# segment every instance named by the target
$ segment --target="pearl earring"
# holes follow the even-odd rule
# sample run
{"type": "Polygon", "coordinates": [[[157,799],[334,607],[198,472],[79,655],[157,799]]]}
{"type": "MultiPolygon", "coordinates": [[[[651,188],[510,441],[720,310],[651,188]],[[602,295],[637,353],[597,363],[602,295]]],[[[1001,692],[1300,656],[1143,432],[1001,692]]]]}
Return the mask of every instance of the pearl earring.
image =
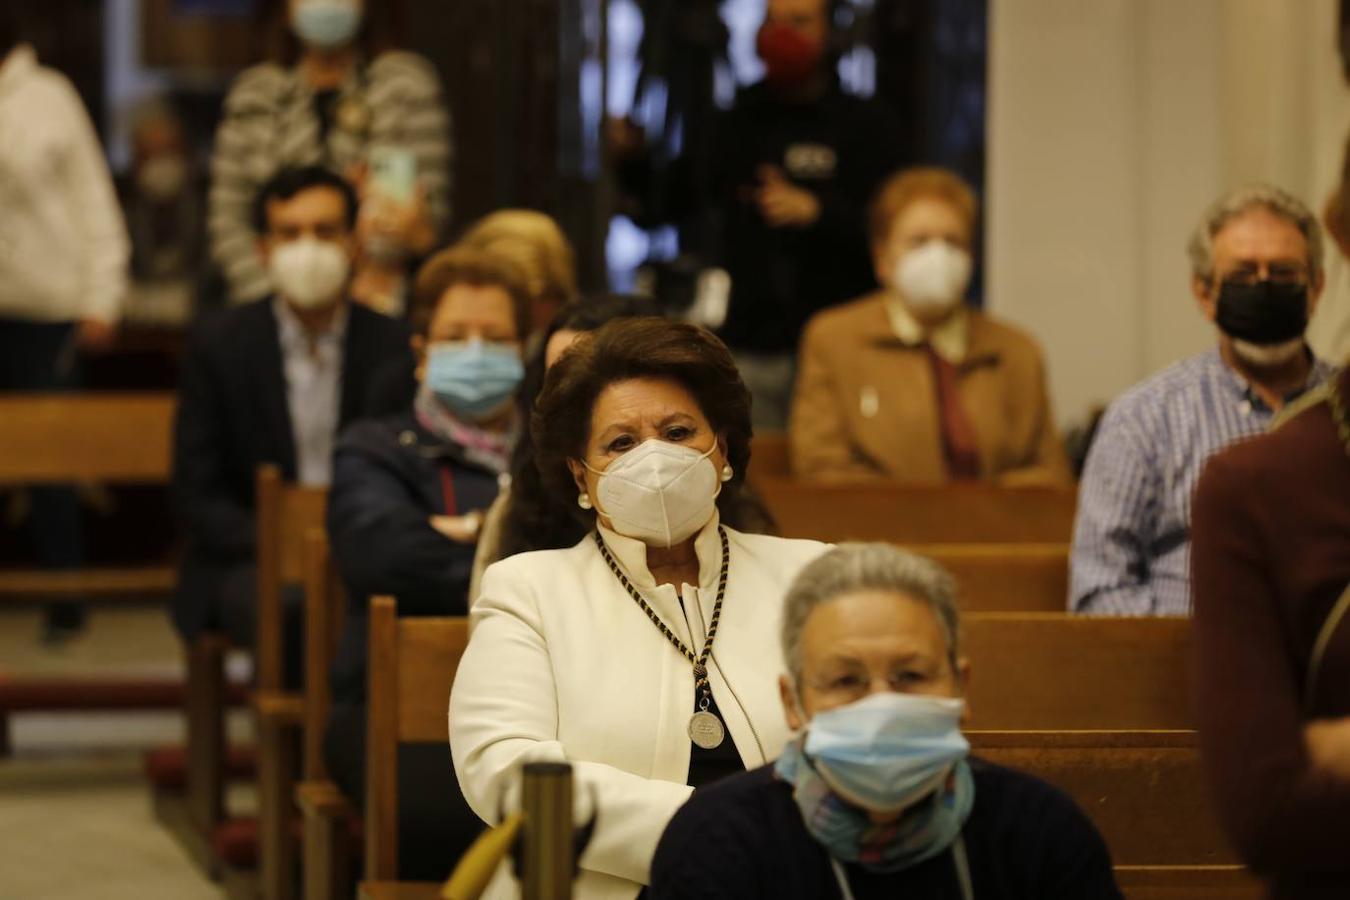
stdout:
{"type": "Polygon", "coordinates": [[[592,509],[592,503],[587,492],[581,492],[577,499],[577,504],[581,509],[586,510],[592,509]]]}
{"type": "Polygon", "coordinates": [[[729,482],[734,476],[734,470],[729,463],[723,466],[722,468],[720,477],[722,482],[729,482]]]}

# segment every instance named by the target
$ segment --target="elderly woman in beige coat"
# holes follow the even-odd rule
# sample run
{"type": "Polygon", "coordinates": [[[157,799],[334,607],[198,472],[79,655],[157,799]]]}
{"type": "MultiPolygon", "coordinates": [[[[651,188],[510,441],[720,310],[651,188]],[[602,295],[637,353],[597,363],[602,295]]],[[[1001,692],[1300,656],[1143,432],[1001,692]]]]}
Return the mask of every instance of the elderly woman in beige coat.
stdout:
{"type": "Polygon", "coordinates": [[[1038,345],[1023,332],[961,303],[972,272],[971,248],[977,211],[972,190],[950,171],[928,168],[899,172],[882,186],[872,208],[870,226],[876,271],[881,291],[818,314],[808,325],[803,340],[789,434],[794,474],[799,478],[823,481],[890,480],[917,483],[984,480],[1016,484],[1064,484],[1071,478],[1048,398],[1044,362],[1038,345]]]}
{"type": "MultiPolygon", "coordinates": [[[[581,862],[575,896],[583,900],[632,900],[649,880],[650,861],[663,828],[696,787],[775,759],[789,735],[774,681],[783,661],[775,637],[783,595],[798,570],[826,549],[822,544],[753,534],[757,516],[741,490],[749,457],[749,396],[724,345],[704,329],[648,317],[618,319],[579,339],[548,372],[532,424],[544,489],[565,497],[589,532],[572,548],[521,553],[490,566],[471,610],[474,629],[453,688],[449,713],[450,742],[460,783],[467,801],[483,819],[495,823],[525,761],[564,760],[574,765],[580,796],[595,799],[598,825],[581,862]]],[[[500,875],[489,896],[515,896],[510,876],[500,875]]]]}

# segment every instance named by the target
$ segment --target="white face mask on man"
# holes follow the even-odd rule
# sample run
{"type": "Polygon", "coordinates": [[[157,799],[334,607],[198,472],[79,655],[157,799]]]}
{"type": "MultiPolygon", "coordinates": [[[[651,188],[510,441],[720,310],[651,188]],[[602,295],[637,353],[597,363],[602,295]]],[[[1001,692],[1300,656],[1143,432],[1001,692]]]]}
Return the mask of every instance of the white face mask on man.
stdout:
{"type": "Polygon", "coordinates": [[[721,482],[710,458],[717,444],[702,453],[692,448],[652,438],[614,460],[603,472],[583,463],[587,469],[599,476],[596,492],[596,510],[610,519],[614,531],[652,546],[668,548],[689,538],[712,518],[721,482]]]}
{"type": "Polygon", "coordinates": [[[312,309],[325,306],[339,299],[349,277],[351,265],[347,252],[340,245],[308,236],[279,244],[271,251],[269,271],[280,294],[295,306],[302,309],[312,309]]]}
{"type": "Polygon", "coordinates": [[[900,293],[912,310],[921,314],[935,314],[951,309],[961,301],[971,278],[972,262],[969,252],[940,238],[933,238],[904,253],[896,263],[891,286],[900,293]]]}

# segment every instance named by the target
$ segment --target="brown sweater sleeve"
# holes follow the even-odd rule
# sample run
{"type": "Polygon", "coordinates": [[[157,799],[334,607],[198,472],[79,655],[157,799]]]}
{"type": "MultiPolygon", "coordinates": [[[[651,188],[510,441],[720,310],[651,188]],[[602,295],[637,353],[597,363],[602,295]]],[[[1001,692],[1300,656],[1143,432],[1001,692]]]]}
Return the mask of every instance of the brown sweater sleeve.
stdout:
{"type": "Polygon", "coordinates": [[[1194,593],[1195,695],[1202,752],[1222,820],[1241,857],[1255,870],[1331,871],[1350,868],[1344,842],[1350,831],[1350,784],[1314,768],[1304,743],[1298,670],[1286,643],[1287,626],[1269,570],[1271,548],[1265,536],[1278,537],[1278,530],[1262,526],[1262,496],[1279,485],[1263,479],[1251,447],[1236,446],[1210,460],[1199,483],[1193,505],[1191,574],[1194,593]]]}

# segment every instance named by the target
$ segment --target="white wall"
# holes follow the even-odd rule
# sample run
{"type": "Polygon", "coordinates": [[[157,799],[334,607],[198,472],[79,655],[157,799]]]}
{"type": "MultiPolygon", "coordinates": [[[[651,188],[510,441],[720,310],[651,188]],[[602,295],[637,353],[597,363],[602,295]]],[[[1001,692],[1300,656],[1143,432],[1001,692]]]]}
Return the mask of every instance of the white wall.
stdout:
{"type": "Polygon", "coordinates": [[[1210,344],[1213,338],[1189,294],[1185,242],[1205,205],[1225,188],[1251,180],[1272,180],[1320,206],[1338,173],[1350,106],[1336,54],[1334,0],[990,0],[988,229],[986,250],[989,310],[1029,328],[1045,346],[1059,419],[1070,423],[1150,372],[1210,344]]]}

